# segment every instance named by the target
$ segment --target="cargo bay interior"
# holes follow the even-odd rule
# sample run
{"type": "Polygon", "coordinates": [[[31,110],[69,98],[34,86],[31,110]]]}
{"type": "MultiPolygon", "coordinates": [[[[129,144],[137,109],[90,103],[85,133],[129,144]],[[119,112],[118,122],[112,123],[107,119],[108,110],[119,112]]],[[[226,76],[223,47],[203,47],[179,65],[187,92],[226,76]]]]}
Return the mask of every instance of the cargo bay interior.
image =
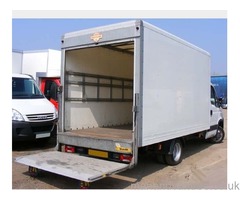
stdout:
{"type": "Polygon", "coordinates": [[[65,52],[66,56],[65,65],[66,69],[65,80],[65,130],[82,134],[94,135],[99,134],[103,137],[126,137],[126,139],[131,139],[133,114],[132,112],[133,102],[133,92],[134,46],[134,41],[126,41],[128,42],[117,43],[91,47],[74,50],[69,50],[65,52]]]}

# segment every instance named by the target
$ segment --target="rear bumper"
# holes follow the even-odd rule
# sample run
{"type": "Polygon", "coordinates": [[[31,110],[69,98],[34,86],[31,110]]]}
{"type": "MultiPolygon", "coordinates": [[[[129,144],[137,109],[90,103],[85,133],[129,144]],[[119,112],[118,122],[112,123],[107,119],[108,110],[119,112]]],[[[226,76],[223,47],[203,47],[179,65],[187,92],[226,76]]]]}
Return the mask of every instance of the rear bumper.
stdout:
{"type": "Polygon", "coordinates": [[[55,127],[57,122],[57,119],[53,120],[44,122],[26,122],[12,121],[12,140],[15,141],[22,141],[35,140],[39,138],[44,138],[51,137],[56,129],[55,127]]]}

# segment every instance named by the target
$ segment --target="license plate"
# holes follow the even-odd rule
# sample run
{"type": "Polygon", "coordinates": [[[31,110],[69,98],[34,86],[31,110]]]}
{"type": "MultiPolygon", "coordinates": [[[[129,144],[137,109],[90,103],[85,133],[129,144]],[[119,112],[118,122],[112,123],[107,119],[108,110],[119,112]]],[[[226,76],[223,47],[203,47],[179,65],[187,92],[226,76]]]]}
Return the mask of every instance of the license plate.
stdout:
{"type": "Polygon", "coordinates": [[[43,138],[50,137],[50,133],[44,133],[40,134],[36,134],[36,139],[43,138]]]}
{"type": "Polygon", "coordinates": [[[88,151],[88,155],[99,157],[104,158],[108,158],[108,152],[107,152],[96,150],[89,149],[88,151]]]}

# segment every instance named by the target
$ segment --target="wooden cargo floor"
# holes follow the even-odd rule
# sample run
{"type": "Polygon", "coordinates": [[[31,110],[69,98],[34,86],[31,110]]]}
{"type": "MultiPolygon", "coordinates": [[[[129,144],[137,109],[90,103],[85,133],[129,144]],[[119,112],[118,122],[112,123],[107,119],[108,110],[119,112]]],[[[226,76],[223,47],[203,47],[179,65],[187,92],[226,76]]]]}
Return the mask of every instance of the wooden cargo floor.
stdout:
{"type": "Polygon", "coordinates": [[[125,125],[123,126],[104,127],[91,128],[87,129],[72,130],[67,132],[69,134],[76,135],[82,137],[86,137],[110,139],[122,139],[131,140],[132,138],[132,125],[125,125]]]}

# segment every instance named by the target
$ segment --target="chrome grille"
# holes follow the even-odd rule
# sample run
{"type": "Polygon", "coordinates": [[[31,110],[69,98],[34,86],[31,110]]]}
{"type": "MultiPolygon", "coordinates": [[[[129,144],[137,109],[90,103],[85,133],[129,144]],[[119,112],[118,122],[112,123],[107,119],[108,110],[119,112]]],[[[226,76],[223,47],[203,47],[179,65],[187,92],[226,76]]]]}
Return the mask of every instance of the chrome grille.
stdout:
{"type": "Polygon", "coordinates": [[[46,121],[53,120],[54,118],[54,113],[45,113],[41,114],[36,114],[26,115],[29,120],[29,121],[33,122],[46,121]]]}

